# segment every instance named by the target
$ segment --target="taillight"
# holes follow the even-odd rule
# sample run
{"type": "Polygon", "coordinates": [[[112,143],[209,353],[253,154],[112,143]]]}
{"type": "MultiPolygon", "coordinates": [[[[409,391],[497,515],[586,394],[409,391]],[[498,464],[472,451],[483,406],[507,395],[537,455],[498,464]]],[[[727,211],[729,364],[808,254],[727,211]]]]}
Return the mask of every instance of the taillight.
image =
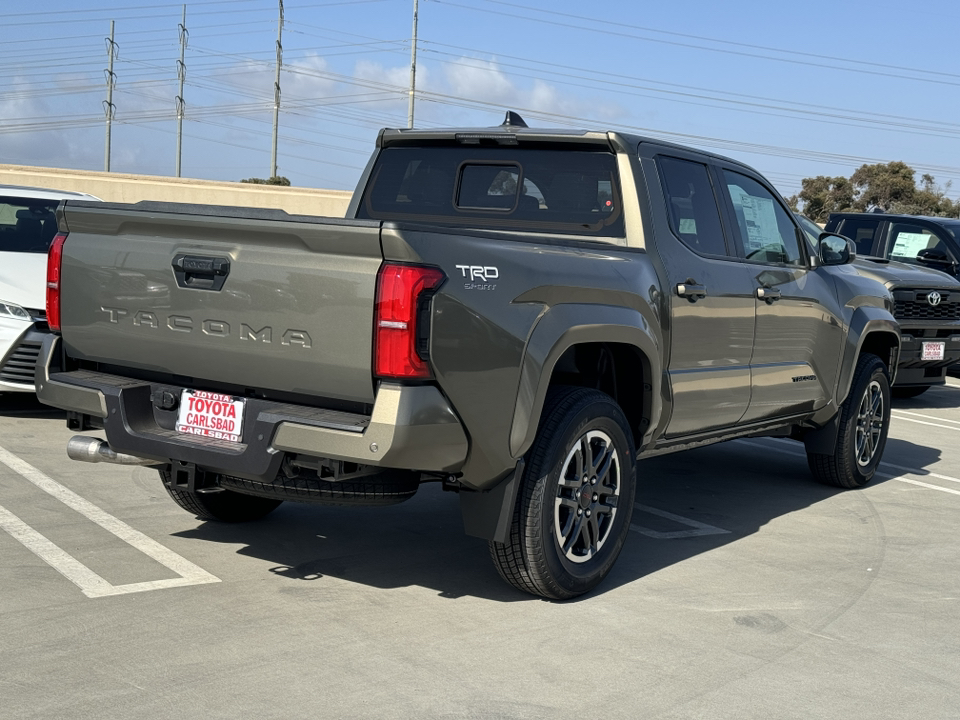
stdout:
{"type": "Polygon", "coordinates": [[[46,306],[47,322],[51,330],[59,332],[61,328],[61,298],[60,294],[61,268],[63,246],[67,237],[67,233],[58,233],[53,240],[48,253],[47,274],[46,306]]]}
{"type": "Polygon", "coordinates": [[[431,374],[429,366],[424,359],[428,318],[423,311],[432,291],[439,287],[446,277],[438,268],[386,263],[382,266],[378,275],[375,314],[374,361],[375,373],[378,377],[393,378],[428,378],[431,374]]]}

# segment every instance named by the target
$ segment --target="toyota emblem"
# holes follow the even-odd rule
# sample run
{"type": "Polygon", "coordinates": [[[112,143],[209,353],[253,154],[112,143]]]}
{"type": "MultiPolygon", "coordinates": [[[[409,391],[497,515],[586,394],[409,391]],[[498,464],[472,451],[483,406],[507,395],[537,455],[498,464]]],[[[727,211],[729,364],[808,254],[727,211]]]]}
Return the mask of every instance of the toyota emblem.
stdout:
{"type": "Polygon", "coordinates": [[[927,302],[932,306],[936,306],[940,304],[942,298],[940,292],[932,291],[927,296],[927,302]]]}

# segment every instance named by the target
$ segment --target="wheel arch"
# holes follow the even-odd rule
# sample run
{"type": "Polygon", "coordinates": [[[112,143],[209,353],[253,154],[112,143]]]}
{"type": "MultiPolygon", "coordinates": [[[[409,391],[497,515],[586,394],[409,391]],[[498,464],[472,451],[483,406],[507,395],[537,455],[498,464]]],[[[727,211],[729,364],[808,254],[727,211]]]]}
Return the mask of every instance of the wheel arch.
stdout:
{"type": "Polygon", "coordinates": [[[891,387],[895,380],[900,351],[900,327],[889,311],[877,307],[863,306],[856,309],[851,320],[838,380],[836,405],[842,404],[850,390],[858,358],[865,352],[877,355],[887,365],[891,387]]]}
{"type": "Polygon", "coordinates": [[[530,336],[524,351],[517,399],[510,432],[510,452],[515,457],[521,457],[532,445],[540,420],[547,394],[552,384],[576,385],[604,390],[616,399],[630,422],[636,447],[641,447],[657,423],[660,411],[659,386],[661,371],[659,340],[642,314],[635,309],[611,306],[570,304],[554,306],[540,319],[530,336]]]}

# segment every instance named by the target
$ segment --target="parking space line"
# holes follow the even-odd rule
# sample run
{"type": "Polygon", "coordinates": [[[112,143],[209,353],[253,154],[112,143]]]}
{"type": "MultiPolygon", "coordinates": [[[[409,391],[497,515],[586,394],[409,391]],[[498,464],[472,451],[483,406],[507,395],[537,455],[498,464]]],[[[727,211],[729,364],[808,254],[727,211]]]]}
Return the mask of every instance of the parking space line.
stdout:
{"type": "Polygon", "coordinates": [[[945,418],[917,413],[904,410],[897,408],[892,411],[892,414],[897,415],[907,415],[935,421],[949,423],[955,425],[960,425],[960,420],[953,420],[945,418]]]}
{"type": "Polygon", "coordinates": [[[960,432],[960,427],[956,427],[945,425],[938,423],[934,423],[922,420],[901,416],[893,412],[891,416],[895,419],[929,426],[938,427],[938,428],[960,432]]]}
{"type": "Polygon", "coordinates": [[[635,503],[635,508],[647,513],[668,519],[678,523],[693,528],[689,530],[667,532],[657,531],[631,522],[630,529],[646,536],[657,539],[676,539],[719,534],[729,534],[730,531],[710,525],[649,506],[635,503]]]}
{"type": "MultiPolygon", "coordinates": [[[[881,461],[879,465],[914,475],[931,477],[960,484],[960,478],[953,477],[924,470],[911,468],[881,461]]],[[[960,491],[905,478],[895,475],[878,471],[877,474],[883,477],[948,493],[960,495],[960,491]]],[[[778,449],[768,444],[741,439],[737,442],[772,450],[778,449]]],[[[804,452],[783,448],[780,452],[800,457],[807,456],[804,452]]],[[[790,444],[790,441],[774,438],[768,438],[778,443],[790,444]]]]}
{"type": "Polygon", "coordinates": [[[80,588],[85,595],[91,598],[133,593],[173,587],[220,582],[220,579],[101,509],[54,480],[17,456],[0,447],[0,463],[105,530],[180,576],[176,578],[114,586],[89,569],[4,508],[0,507],[0,527],[80,588]]]}

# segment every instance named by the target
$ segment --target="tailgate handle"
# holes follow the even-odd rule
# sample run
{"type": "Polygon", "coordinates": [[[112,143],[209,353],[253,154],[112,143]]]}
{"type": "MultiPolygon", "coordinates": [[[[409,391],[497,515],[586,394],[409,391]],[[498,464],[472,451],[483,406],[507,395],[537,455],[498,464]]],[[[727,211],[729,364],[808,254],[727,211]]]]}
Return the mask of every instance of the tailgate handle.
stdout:
{"type": "Polygon", "coordinates": [[[178,286],[182,288],[217,291],[221,290],[230,271],[230,262],[228,258],[222,257],[213,257],[179,254],[172,260],[172,265],[178,286]]]}

